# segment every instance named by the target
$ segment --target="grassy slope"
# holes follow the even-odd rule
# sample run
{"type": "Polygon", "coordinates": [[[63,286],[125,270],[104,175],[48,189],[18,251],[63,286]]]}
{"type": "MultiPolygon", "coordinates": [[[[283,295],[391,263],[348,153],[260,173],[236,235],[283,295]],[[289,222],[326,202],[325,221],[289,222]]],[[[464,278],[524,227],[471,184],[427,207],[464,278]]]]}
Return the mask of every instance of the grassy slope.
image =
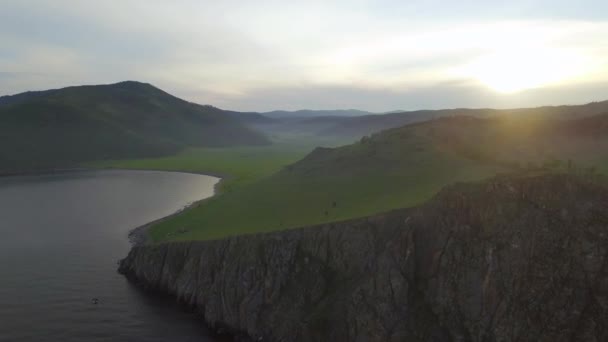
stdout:
{"type": "Polygon", "coordinates": [[[284,229],[369,215],[391,209],[416,205],[428,199],[444,186],[453,182],[478,180],[529,165],[540,165],[560,159],[563,168],[569,159],[580,165],[607,167],[608,152],[606,141],[599,132],[596,138],[589,139],[588,127],[598,128],[597,121],[583,125],[549,123],[538,120],[504,120],[458,117],[431,121],[390,130],[353,144],[337,148],[318,148],[302,160],[280,169],[304,154],[307,148],[296,150],[283,144],[245,150],[226,149],[218,150],[196,150],[174,158],[118,164],[115,166],[189,170],[236,174],[226,191],[190,210],[152,227],[150,232],[154,241],[220,238],[229,235],[284,229]]]}
{"type": "Polygon", "coordinates": [[[380,135],[368,141],[334,149],[318,149],[301,161],[290,166],[271,176],[235,189],[231,192],[221,194],[184,213],[153,227],[151,231],[152,238],[157,241],[168,239],[204,239],[217,238],[229,235],[275,230],[364,216],[390,209],[415,205],[433,196],[441,187],[452,182],[482,179],[504,170],[504,167],[481,163],[444,152],[429,142],[424,133],[415,128],[407,139],[386,135],[380,135]],[[186,233],[176,234],[178,230],[186,233]]]}
{"type": "Polygon", "coordinates": [[[217,148],[190,148],[172,156],[157,158],[105,161],[86,164],[91,167],[104,167],[134,169],[146,169],[203,173],[222,176],[223,180],[220,184],[220,192],[225,193],[230,192],[243,186],[254,182],[271,175],[283,167],[300,159],[312,150],[313,146],[308,144],[287,144],[283,143],[264,146],[233,147],[217,148]]]}
{"type": "Polygon", "coordinates": [[[349,177],[332,176],[321,180],[302,177],[295,178],[279,175],[241,189],[231,194],[222,194],[199,207],[156,226],[151,231],[152,237],[157,241],[167,239],[202,239],[217,238],[229,235],[276,230],[369,215],[394,208],[405,207],[417,204],[429,198],[445,185],[457,181],[474,180],[483,178],[494,174],[496,170],[460,160],[442,159],[428,154],[418,157],[427,163],[427,167],[386,175],[367,170],[349,177]],[[186,233],[178,236],[171,233],[180,230],[190,230],[186,233]]]}

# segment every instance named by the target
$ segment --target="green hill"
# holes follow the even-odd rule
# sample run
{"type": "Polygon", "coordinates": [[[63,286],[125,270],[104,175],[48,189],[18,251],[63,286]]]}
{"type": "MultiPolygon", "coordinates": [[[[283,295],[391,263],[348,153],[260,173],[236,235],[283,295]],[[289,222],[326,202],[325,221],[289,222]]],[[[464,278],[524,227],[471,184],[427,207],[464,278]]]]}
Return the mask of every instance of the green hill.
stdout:
{"type": "Polygon", "coordinates": [[[262,135],[250,129],[237,118],[214,107],[197,105],[180,99],[148,84],[130,81],[110,85],[82,86],[39,92],[26,93],[0,98],[0,172],[17,172],[27,170],[76,166],[85,161],[159,156],[173,154],[188,146],[226,146],[267,144],[268,140],[262,135]]]}
{"type": "Polygon", "coordinates": [[[155,241],[166,240],[209,239],[238,234],[285,229],[370,215],[392,209],[413,206],[430,198],[446,185],[454,182],[478,180],[493,176],[498,173],[559,171],[566,172],[578,169],[608,166],[608,130],[598,135],[598,122],[606,122],[606,115],[568,121],[518,117],[504,118],[481,118],[462,116],[442,118],[389,130],[361,139],[358,143],[336,148],[318,148],[303,159],[264,179],[219,195],[192,209],[152,227],[151,236],[155,241]],[[594,127],[595,136],[588,133],[589,127],[594,127]]]}
{"type": "Polygon", "coordinates": [[[509,117],[547,119],[551,118],[558,119],[572,119],[586,117],[608,112],[608,101],[594,102],[582,105],[549,106],[533,108],[503,109],[472,109],[464,108],[433,110],[401,111],[382,114],[374,114],[357,112],[361,115],[345,116],[340,116],[328,111],[318,113],[327,113],[327,116],[297,116],[298,111],[289,116],[275,116],[273,120],[269,120],[253,122],[256,128],[271,136],[280,137],[331,138],[351,142],[365,135],[387,129],[399,127],[404,125],[443,117],[458,116],[472,116],[481,118],[502,117],[509,117]]]}

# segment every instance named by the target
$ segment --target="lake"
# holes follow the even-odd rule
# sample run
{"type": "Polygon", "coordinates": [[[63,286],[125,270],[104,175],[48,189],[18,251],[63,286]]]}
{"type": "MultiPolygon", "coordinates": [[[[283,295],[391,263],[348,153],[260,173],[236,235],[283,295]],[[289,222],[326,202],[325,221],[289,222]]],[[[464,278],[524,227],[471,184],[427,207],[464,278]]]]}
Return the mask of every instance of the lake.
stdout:
{"type": "Polygon", "coordinates": [[[116,272],[118,260],[126,256],[130,248],[128,233],[131,229],[175,212],[190,203],[213,195],[213,188],[218,179],[214,177],[182,173],[147,171],[106,170],[70,172],[48,175],[0,177],[0,341],[212,341],[200,318],[176,304],[169,298],[160,299],[147,295],[116,272]],[[93,298],[98,298],[98,304],[93,303],[93,298]]]}

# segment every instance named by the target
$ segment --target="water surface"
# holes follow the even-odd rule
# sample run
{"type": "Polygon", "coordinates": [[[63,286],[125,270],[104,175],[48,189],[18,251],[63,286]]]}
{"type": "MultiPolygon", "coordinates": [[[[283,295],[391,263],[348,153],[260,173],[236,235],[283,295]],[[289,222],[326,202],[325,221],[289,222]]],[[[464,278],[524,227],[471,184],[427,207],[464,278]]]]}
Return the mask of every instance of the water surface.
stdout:
{"type": "Polygon", "coordinates": [[[111,170],[75,172],[49,175],[0,178],[0,341],[212,341],[196,314],[187,312],[168,299],[158,299],[144,294],[116,272],[118,260],[126,256],[130,247],[127,236],[130,229],[170,214],[192,202],[212,195],[217,178],[183,173],[111,170]],[[94,305],[91,298],[99,298],[99,303],[94,305]]]}

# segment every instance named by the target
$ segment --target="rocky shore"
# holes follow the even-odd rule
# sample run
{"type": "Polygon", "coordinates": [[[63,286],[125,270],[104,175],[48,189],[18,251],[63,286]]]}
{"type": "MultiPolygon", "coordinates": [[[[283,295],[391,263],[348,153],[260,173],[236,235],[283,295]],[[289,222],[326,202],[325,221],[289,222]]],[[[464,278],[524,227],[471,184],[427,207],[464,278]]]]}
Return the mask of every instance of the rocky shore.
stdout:
{"type": "Polygon", "coordinates": [[[608,190],[596,184],[569,175],[547,175],[531,177],[500,177],[480,184],[459,184],[448,187],[426,204],[416,208],[399,210],[367,218],[273,233],[233,237],[215,241],[198,241],[135,246],[120,264],[119,271],[147,290],[169,294],[198,310],[207,326],[253,340],[283,341],[606,341],[608,335],[608,190]]]}

